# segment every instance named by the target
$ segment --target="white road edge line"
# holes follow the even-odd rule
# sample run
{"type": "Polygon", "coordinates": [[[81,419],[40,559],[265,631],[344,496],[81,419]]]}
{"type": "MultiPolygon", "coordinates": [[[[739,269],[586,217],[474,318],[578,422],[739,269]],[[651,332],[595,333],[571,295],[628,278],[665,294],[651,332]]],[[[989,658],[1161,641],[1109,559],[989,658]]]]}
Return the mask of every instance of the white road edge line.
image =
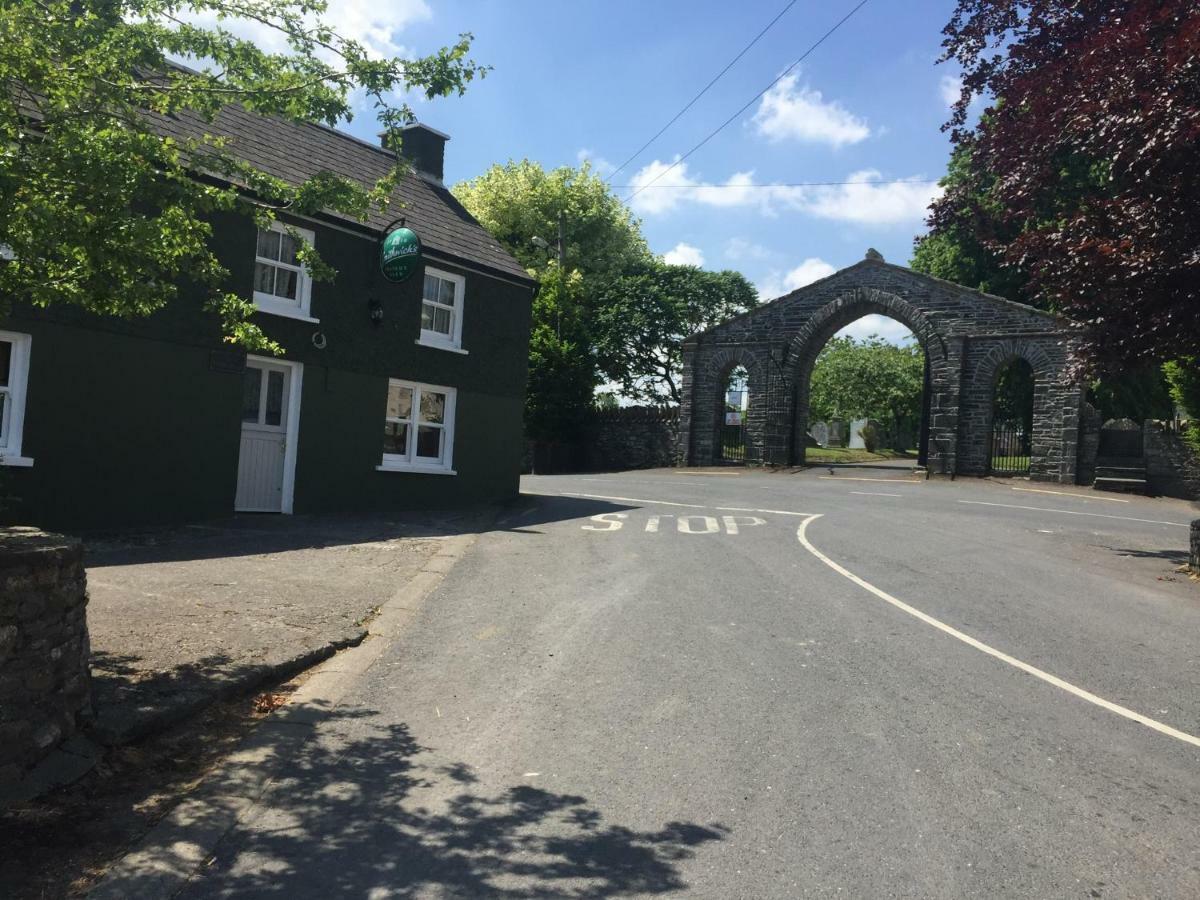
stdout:
{"type": "Polygon", "coordinates": [[[1102,496],[1084,496],[1077,492],[1058,491],[1045,489],[1038,489],[1018,487],[1011,487],[1011,490],[1021,492],[1029,492],[1067,496],[1072,496],[1084,500],[1100,500],[1110,502],[1130,503],[1129,499],[1118,498],[1102,496]]]}
{"type": "Polygon", "coordinates": [[[821,552],[807,538],[807,527],[821,515],[813,514],[798,525],[797,538],[803,547],[824,564],[870,593],[923,622],[980,651],[1099,707],[1176,739],[1200,748],[1200,738],[1177,729],[1098,696],[1056,676],[998,650],[911,606],[854,574],[821,552]]]}
{"type": "Polygon", "coordinates": [[[848,493],[856,495],[876,496],[897,497],[902,497],[906,495],[902,494],[890,493],[882,492],[860,491],[851,491],[848,493]]]}
{"type": "Polygon", "coordinates": [[[1189,528],[1191,524],[1157,520],[1151,520],[1139,518],[1079,511],[1008,504],[980,501],[958,500],[956,502],[963,504],[1008,508],[1082,516],[1086,516],[1137,522],[1143,523],[1168,525],[1178,527],[1189,528]]]}
{"type": "Polygon", "coordinates": [[[919,484],[920,480],[913,478],[880,478],[851,476],[818,476],[819,479],[826,480],[853,481],[879,482],[890,483],[919,484]]]}
{"type": "Polygon", "coordinates": [[[581,497],[591,499],[598,499],[622,502],[637,503],[722,511],[750,512],[801,517],[812,515],[811,513],[768,509],[715,506],[708,504],[696,504],[652,499],[599,495],[587,493],[565,492],[560,492],[559,496],[581,497]]]}

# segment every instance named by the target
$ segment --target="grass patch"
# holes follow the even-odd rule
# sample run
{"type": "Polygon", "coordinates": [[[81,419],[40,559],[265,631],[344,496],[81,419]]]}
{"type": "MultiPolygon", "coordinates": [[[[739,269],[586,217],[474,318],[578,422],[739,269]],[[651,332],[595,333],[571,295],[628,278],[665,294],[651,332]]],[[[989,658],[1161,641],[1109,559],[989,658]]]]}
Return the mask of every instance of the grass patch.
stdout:
{"type": "Polygon", "coordinates": [[[917,459],[917,454],[916,450],[904,451],[881,449],[873,453],[863,449],[810,447],[806,449],[805,458],[807,464],[834,463],[847,463],[876,461],[900,459],[917,459]]]}

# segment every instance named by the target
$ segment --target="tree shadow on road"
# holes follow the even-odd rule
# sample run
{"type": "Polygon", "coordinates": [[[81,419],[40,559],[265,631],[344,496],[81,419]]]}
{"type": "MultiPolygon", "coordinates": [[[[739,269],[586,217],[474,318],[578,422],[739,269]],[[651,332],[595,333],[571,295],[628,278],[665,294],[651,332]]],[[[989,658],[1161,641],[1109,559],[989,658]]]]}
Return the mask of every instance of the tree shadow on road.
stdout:
{"type": "Polygon", "coordinates": [[[186,897],[330,897],[334,896],[516,898],[548,897],[589,898],[672,893],[688,888],[678,868],[702,845],[725,839],[726,827],[671,821],[647,831],[611,823],[584,796],[523,784],[487,789],[469,765],[445,762],[419,744],[405,724],[373,725],[371,712],[338,711],[319,736],[306,742],[275,782],[249,826],[226,837],[216,855],[182,894],[186,897]]]}

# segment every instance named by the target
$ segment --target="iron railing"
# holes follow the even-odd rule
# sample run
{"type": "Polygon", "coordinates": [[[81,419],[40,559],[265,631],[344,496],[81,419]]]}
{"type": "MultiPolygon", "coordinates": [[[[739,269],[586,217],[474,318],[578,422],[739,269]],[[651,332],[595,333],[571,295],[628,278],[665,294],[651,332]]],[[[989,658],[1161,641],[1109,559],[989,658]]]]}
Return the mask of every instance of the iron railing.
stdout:
{"type": "Polygon", "coordinates": [[[1030,436],[1022,426],[1005,423],[997,423],[992,430],[989,463],[989,473],[993,475],[1006,476],[1020,476],[1029,474],[1031,457],[1030,436]]]}
{"type": "Polygon", "coordinates": [[[720,429],[719,458],[723,463],[744,463],[746,456],[745,433],[743,423],[736,424],[723,424],[720,429]]]}

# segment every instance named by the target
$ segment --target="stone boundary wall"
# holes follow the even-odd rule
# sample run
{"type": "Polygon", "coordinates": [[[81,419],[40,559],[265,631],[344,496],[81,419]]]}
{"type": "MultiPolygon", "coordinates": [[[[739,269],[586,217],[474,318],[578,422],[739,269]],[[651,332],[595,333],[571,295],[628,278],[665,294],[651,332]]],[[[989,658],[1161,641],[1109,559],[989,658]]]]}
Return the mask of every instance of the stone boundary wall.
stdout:
{"type": "Polygon", "coordinates": [[[91,714],[88,666],[90,651],[86,620],[87,591],[80,542],[33,528],[0,528],[0,793],[21,780],[25,773],[72,733],[91,714]]]}
{"type": "Polygon", "coordinates": [[[678,465],[680,412],[678,408],[630,407],[596,412],[588,428],[588,439],[585,443],[584,465],[591,470],[615,470],[672,467],[678,465]]]}
{"type": "Polygon", "coordinates": [[[1149,420],[1143,424],[1143,450],[1147,484],[1152,493],[1177,498],[1193,500],[1200,500],[1200,455],[1175,431],[1169,429],[1161,422],[1149,420]]]}
{"type": "Polygon", "coordinates": [[[672,467],[679,465],[680,430],[680,410],[676,407],[626,407],[610,410],[595,410],[585,429],[584,438],[578,442],[546,442],[526,441],[522,473],[550,474],[589,471],[614,471],[649,468],[672,467]]]}

